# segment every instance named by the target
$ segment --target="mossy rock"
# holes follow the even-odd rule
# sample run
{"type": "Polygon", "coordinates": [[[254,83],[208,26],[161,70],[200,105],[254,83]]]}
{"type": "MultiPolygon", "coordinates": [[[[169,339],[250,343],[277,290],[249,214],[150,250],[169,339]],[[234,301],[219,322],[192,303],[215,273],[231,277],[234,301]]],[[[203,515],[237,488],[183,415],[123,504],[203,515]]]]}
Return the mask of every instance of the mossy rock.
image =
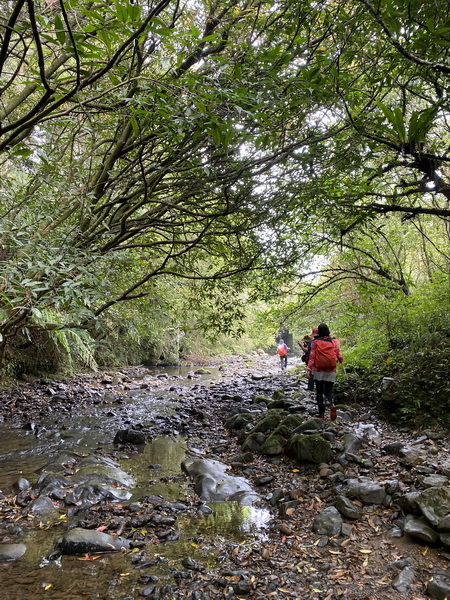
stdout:
{"type": "Polygon", "coordinates": [[[300,391],[295,392],[293,396],[293,399],[298,400],[302,400],[306,398],[307,396],[307,395],[306,391],[302,390],[298,390],[300,391]]]}
{"type": "Polygon", "coordinates": [[[316,430],[319,431],[323,429],[323,421],[317,418],[313,418],[303,422],[293,430],[293,433],[302,433],[305,431],[312,431],[316,430]]]}
{"type": "Polygon", "coordinates": [[[287,439],[290,437],[291,433],[291,429],[283,424],[282,422],[273,432],[271,435],[280,435],[287,439]]]}
{"type": "Polygon", "coordinates": [[[262,395],[254,395],[252,398],[252,403],[257,404],[263,403],[267,405],[268,404],[273,400],[270,397],[262,395]]]}
{"type": "Polygon", "coordinates": [[[304,420],[303,416],[301,416],[297,414],[290,414],[282,421],[282,425],[288,427],[291,431],[302,424],[304,420]]]}
{"type": "Polygon", "coordinates": [[[285,394],[284,390],[280,389],[273,391],[272,398],[275,400],[279,400],[285,398],[286,394],[285,394]]]}
{"type": "Polygon", "coordinates": [[[300,434],[294,434],[288,441],[285,448],[286,455],[295,460],[302,463],[310,463],[314,464],[327,463],[333,458],[333,452],[330,443],[321,436],[317,434],[310,435],[300,434]]]}
{"type": "Polygon", "coordinates": [[[287,442],[287,438],[281,435],[273,433],[269,436],[262,445],[259,450],[259,454],[273,456],[281,454],[287,442]]]}
{"type": "Polygon", "coordinates": [[[241,414],[236,414],[230,417],[226,420],[224,424],[225,428],[231,431],[239,431],[245,429],[249,423],[253,422],[253,415],[246,413],[241,414]]]}
{"type": "Polygon", "coordinates": [[[242,448],[243,452],[259,452],[266,440],[266,436],[261,432],[254,433],[250,433],[245,439],[242,444],[242,448]]]}
{"type": "Polygon", "coordinates": [[[270,410],[289,410],[294,404],[293,400],[289,398],[281,398],[276,400],[272,400],[266,407],[270,410]]]}
{"type": "Polygon", "coordinates": [[[286,413],[282,411],[270,410],[265,413],[262,418],[258,421],[253,429],[253,433],[261,432],[274,431],[278,426],[286,415],[286,413]]]}

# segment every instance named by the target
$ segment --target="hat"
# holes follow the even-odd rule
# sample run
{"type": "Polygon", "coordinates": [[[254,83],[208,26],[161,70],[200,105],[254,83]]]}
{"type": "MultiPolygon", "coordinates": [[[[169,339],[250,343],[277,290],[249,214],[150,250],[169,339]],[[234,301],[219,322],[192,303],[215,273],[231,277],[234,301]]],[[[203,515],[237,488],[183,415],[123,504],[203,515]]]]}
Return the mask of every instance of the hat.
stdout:
{"type": "Polygon", "coordinates": [[[314,338],[314,336],[318,336],[318,327],[314,327],[312,330],[311,334],[314,338]]]}
{"type": "Polygon", "coordinates": [[[304,340],[302,341],[309,341],[307,342],[311,341],[312,337],[310,334],[305,334],[302,339],[304,340]]]}

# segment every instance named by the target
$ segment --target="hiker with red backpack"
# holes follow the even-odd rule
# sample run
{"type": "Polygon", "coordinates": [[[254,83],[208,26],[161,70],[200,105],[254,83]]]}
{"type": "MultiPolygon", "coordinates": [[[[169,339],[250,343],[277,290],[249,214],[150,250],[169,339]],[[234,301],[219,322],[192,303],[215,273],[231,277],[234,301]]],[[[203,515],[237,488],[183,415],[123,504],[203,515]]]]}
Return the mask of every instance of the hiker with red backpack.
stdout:
{"type": "MultiPolygon", "coordinates": [[[[307,381],[308,379],[307,386],[307,390],[313,392],[314,390],[314,379],[312,371],[308,371],[308,364],[311,352],[312,345],[314,340],[318,337],[318,327],[314,327],[311,332],[309,337],[311,338],[307,346],[305,353],[305,362],[307,367],[306,371],[307,381]]],[[[303,356],[302,359],[303,361],[303,356]]]]}
{"type": "Polygon", "coordinates": [[[280,359],[281,367],[282,371],[283,370],[287,368],[287,354],[289,349],[287,345],[285,344],[284,340],[280,338],[277,348],[277,353],[280,359]]]}
{"type": "Polygon", "coordinates": [[[335,338],[331,338],[328,326],[322,323],[318,327],[318,335],[312,343],[307,368],[307,375],[312,372],[316,386],[316,397],[320,419],[325,416],[324,396],[326,397],[330,406],[330,416],[333,421],[336,417],[336,410],[334,406],[333,387],[336,377],[336,368],[337,362],[342,363],[343,359],[338,342],[335,338]]]}

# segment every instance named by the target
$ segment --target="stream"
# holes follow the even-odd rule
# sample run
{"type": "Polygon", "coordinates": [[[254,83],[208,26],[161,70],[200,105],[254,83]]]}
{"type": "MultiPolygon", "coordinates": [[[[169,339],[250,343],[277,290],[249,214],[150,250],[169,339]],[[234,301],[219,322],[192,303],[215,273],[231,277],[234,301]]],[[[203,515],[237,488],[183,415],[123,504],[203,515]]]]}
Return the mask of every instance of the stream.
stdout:
{"type": "MultiPolygon", "coordinates": [[[[33,482],[37,479],[38,470],[62,452],[85,456],[100,448],[107,452],[115,450],[112,442],[115,432],[120,428],[157,422],[171,416],[187,391],[198,385],[207,386],[219,378],[219,370],[211,368],[209,373],[193,380],[186,378],[190,368],[167,368],[149,372],[148,378],[162,377],[163,386],[155,389],[146,386],[146,376],[139,380],[143,389],[133,389],[119,395],[106,390],[100,402],[86,410],[73,411],[66,415],[54,414],[51,419],[25,425],[23,429],[11,428],[11,424],[0,423],[0,491],[10,494],[13,484],[22,476],[33,482]]],[[[61,535],[61,529],[42,520],[36,528],[23,530],[20,541],[26,544],[27,552],[20,561],[0,565],[1,598],[12,600],[34,600],[38,598],[81,600],[134,598],[129,596],[130,590],[138,589],[142,572],[132,567],[132,554],[119,553],[95,556],[93,561],[81,557],[63,556],[55,562],[44,559],[51,553],[57,540],[61,535]]],[[[216,562],[221,540],[241,544],[264,535],[264,528],[271,515],[264,509],[240,505],[235,502],[208,502],[211,512],[198,519],[180,515],[177,525],[181,533],[179,539],[148,548],[147,552],[155,558],[151,573],[161,584],[173,582],[174,567],[187,555],[207,566],[216,562]]],[[[133,476],[137,483],[128,502],[139,501],[144,495],[158,495],[169,501],[179,501],[194,494],[186,477],[181,471],[181,463],[185,459],[188,448],[186,438],[181,435],[156,437],[144,446],[137,447],[134,453],[122,453],[119,461],[122,469],[133,476]]]]}

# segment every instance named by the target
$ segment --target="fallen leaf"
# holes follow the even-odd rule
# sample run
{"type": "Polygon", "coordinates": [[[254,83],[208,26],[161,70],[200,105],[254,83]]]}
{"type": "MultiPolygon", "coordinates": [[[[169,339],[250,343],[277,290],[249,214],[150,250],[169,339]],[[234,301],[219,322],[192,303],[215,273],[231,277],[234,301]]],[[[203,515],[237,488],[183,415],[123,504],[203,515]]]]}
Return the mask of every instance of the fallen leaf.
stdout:
{"type": "Polygon", "coordinates": [[[100,525],[97,529],[96,527],[96,531],[102,532],[106,530],[109,527],[105,525],[101,526],[100,525]]]}
{"type": "Polygon", "coordinates": [[[360,553],[369,554],[373,552],[372,550],[366,549],[359,549],[359,551],[360,553]]]}
{"type": "Polygon", "coordinates": [[[49,584],[45,586],[44,589],[45,590],[47,590],[51,588],[52,586],[52,584],[49,584]]]}

